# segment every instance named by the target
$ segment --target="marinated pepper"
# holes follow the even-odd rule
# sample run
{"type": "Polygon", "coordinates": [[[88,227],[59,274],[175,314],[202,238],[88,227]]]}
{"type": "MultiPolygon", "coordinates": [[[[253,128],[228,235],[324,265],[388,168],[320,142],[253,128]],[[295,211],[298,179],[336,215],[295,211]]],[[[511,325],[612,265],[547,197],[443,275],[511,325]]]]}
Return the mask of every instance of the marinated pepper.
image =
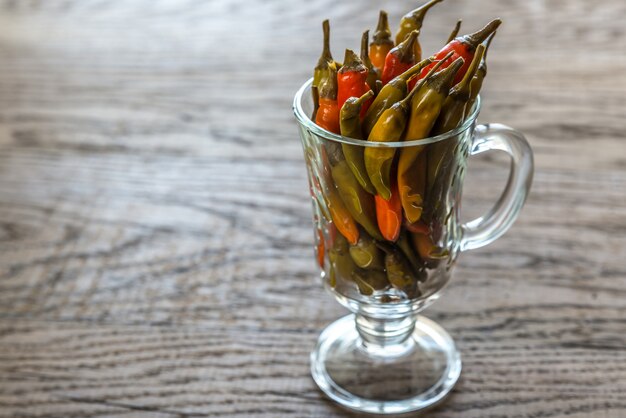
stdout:
{"type": "MultiPolygon", "coordinates": [[[[474,33],[458,37],[454,39],[445,46],[435,55],[435,59],[441,59],[451,51],[455,54],[447,60],[443,67],[444,68],[449,65],[459,57],[463,58],[465,63],[462,68],[458,71],[452,85],[459,83],[467,71],[474,55],[476,48],[496,30],[501,23],[501,19],[494,19],[482,29],[474,33]]],[[[422,71],[420,78],[424,77],[430,68],[426,66],[422,71]]]]}
{"type": "Polygon", "coordinates": [[[391,38],[391,33],[388,22],[388,15],[384,10],[380,10],[377,27],[373,35],[373,39],[370,44],[369,55],[373,65],[380,71],[382,72],[385,63],[385,59],[388,53],[394,46],[393,40],[391,38]]]}
{"type": "Polygon", "coordinates": [[[336,284],[336,275],[338,274],[342,279],[346,280],[351,278],[352,272],[358,268],[350,256],[349,251],[349,243],[343,236],[339,235],[334,241],[333,245],[329,250],[330,272],[330,283],[333,288],[336,284]]]}
{"type": "Polygon", "coordinates": [[[387,274],[387,278],[389,282],[393,287],[406,293],[409,298],[411,298],[419,295],[418,281],[413,272],[412,268],[404,255],[399,250],[394,247],[391,247],[387,249],[385,257],[385,267],[387,274]]]}
{"type": "MultiPolygon", "coordinates": [[[[352,218],[357,222],[373,237],[377,239],[382,239],[376,223],[376,217],[375,206],[373,196],[365,191],[361,186],[353,174],[344,157],[341,147],[336,143],[330,142],[325,146],[330,150],[328,154],[331,167],[332,178],[335,184],[340,196],[352,218]]],[[[354,245],[356,242],[349,239],[350,243],[354,245]]]]}
{"type": "Polygon", "coordinates": [[[391,198],[388,200],[383,199],[379,194],[375,196],[376,215],[379,228],[384,238],[389,241],[395,242],[399,236],[402,223],[402,207],[396,182],[392,175],[391,192],[391,198]]]}
{"type": "Polygon", "coordinates": [[[438,247],[433,241],[429,234],[413,233],[411,239],[412,237],[413,244],[420,257],[426,264],[430,268],[434,267],[441,260],[448,258],[450,254],[448,250],[438,247]]]}
{"type": "Polygon", "coordinates": [[[362,34],[360,56],[361,60],[365,66],[368,70],[368,73],[366,81],[371,90],[377,93],[378,91],[376,82],[380,79],[380,71],[373,65],[371,60],[369,56],[368,46],[369,38],[369,30],[367,30],[362,34]]]}
{"type": "MultiPolygon", "coordinates": [[[[408,35],[415,30],[420,31],[422,27],[425,16],[429,9],[444,0],[432,0],[409,12],[401,18],[399,29],[395,38],[395,43],[398,44],[405,40],[408,35]]],[[[418,40],[415,41],[414,48],[416,62],[420,60],[422,51],[418,40]]]]}
{"type": "MultiPolygon", "coordinates": [[[[463,58],[458,58],[452,65],[437,73],[428,77],[417,87],[418,91],[411,103],[411,115],[404,140],[418,140],[427,137],[438,116],[442,106],[447,96],[454,76],[463,64],[463,58]]],[[[412,224],[419,220],[423,211],[424,191],[423,159],[417,160],[423,149],[423,146],[403,147],[398,164],[398,186],[403,209],[408,222],[412,224]]]]}
{"type": "Polygon", "coordinates": [[[318,228],[317,230],[317,234],[316,241],[317,242],[316,249],[316,253],[318,264],[322,269],[324,268],[325,254],[325,243],[323,234],[322,230],[318,228]]]}
{"type": "Polygon", "coordinates": [[[485,50],[485,46],[481,44],[477,49],[471,64],[463,79],[451,89],[442,107],[440,114],[434,127],[432,134],[437,135],[447,132],[457,127],[463,122],[466,106],[471,98],[470,91],[472,80],[477,71],[485,50]]]}
{"type": "Polygon", "coordinates": [[[314,87],[319,87],[322,80],[331,76],[331,72],[338,69],[330,50],[330,31],[329,20],[327,19],[322,22],[323,30],[323,49],[316,66],[314,70],[314,75],[312,85],[314,87]]]}
{"type": "Polygon", "coordinates": [[[486,62],[487,54],[489,48],[492,41],[495,36],[496,32],[493,32],[486,41],[486,44],[484,54],[477,71],[472,79],[470,89],[470,98],[466,107],[466,117],[470,114],[477,97],[482,87],[483,81],[487,74],[487,66],[486,62]]]}
{"type": "MultiPolygon", "coordinates": [[[[408,114],[410,107],[410,101],[416,90],[413,90],[402,100],[393,104],[390,108],[384,111],[374,126],[368,137],[368,141],[375,142],[391,142],[400,141],[406,126],[408,114]]],[[[366,147],[364,154],[365,166],[369,177],[377,192],[383,199],[388,200],[391,198],[391,191],[390,180],[391,168],[395,153],[395,149],[391,147],[366,147]]]]}
{"type": "Polygon", "coordinates": [[[355,244],[357,243],[359,236],[359,231],[355,222],[337,190],[331,183],[325,190],[326,199],[331,218],[336,228],[350,243],[355,244]]]}
{"type": "Polygon", "coordinates": [[[411,241],[410,235],[407,231],[402,231],[397,242],[397,246],[404,255],[409,263],[413,269],[413,274],[415,278],[419,281],[423,281],[426,275],[424,262],[413,247],[411,241]]]}
{"type": "Polygon", "coordinates": [[[339,117],[339,109],[337,101],[337,70],[330,65],[328,72],[321,77],[318,88],[319,94],[319,106],[316,115],[315,121],[317,125],[333,133],[340,134],[339,117]]]}
{"type": "Polygon", "coordinates": [[[428,58],[420,62],[392,80],[381,89],[368,110],[363,121],[363,127],[365,135],[369,135],[370,132],[382,113],[389,108],[395,103],[403,99],[406,95],[408,91],[408,80],[419,74],[423,68],[432,62],[432,58],[428,58]]]}
{"type": "MultiPolygon", "coordinates": [[[[355,97],[349,98],[344,104],[340,112],[340,123],[341,135],[351,138],[358,139],[363,139],[360,118],[361,109],[363,104],[373,96],[373,92],[370,90],[359,98],[355,97]]],[[[365,168],[363,152],[363,147],[356,145],[342,143],[341,146],[346,160],[356,179],[359,183],[368,193],[372,194],[376,193],[375,189],[370,180],[365,168]]]]}
{"type": "MultiPolygon", "coordinates": [[[[367,81],[368,70],[359,57],[351,49],[346,49],[344,63],[337,75],[337,83],[338,87],[337,100],[337,104],[340,109],[348,98],[353,97],[360,97],[371,89],[366,81],[367,81]]],[[[367,102],[362,105],[361,116],[364,116],[370,103],[367,102]]]]}
{"type": "Polygon", "coordinates": [[[360,293],[367,296],[371,295],[376,291],[385,289],[389,284],[386,273],[380,270],[360,270],[353,270],[350,277],[356,283],[360,293]]]}
{"type": "Polygon", "coordinates": [[[332,168],[332,174],[342,199],[355,220],[372,236],[378,239],[382,239],[375,220],[376,216],[374,200],[373,196],[368,193],[359,185],[347,164],[345,160],[332,168]]]}
{"type": "Polygon", "coordinates": [[[364,269],[375,270],[382,270],[384,266],[383,254],[374,241],[367,233],[361,233],[357,243],[349,248],[350,255],[357,266],[364,269]]]}
{"type": "MultiPolygon", "coordinates": [[[[408,113],[412,97],[419,88],[416,87],[403,99],[391,105],[389,109],[384,110],[381,115],[377,120],[368,137],[368,141],[379,142],[389,142],[398,141],[401,139],[406,126],[408,113]]],[[[368,175],[378,194],[385,200],[391,199],[391,188],[390,184],[391,172],[391,168],[395,154],[394,148],[382,148],[367,147],[364,153],[365,164],[368,175]]],[[[433,67],[433,71],[437,69],[442,62],[433,67]]]]}
{"type": "Polygon", "coordinates": [[[414,45],[420,32],[414,31],[408,35],[406,39],[389,51],[386,57],[384,67],[381,76],[381,80],[384,85],[413,66],[419,60],[414,51],[414,45]]]}
{"type": "MultiPolygon", "coordinates": [[[[470,99],[470,94],[471,82],[475,74],[482,59],[485,50],[485,46],[481,44],[477,49],[469,69],[461,81],[451,89],[447,98],[446,98],[436,123],[433,129],[433,135],[438,135],[449,131],[459,126],[464,120],[466,106],[470,99]]],[[[440,174],[443,170],[442,167],[446,161],[451,161],[454,149],[457,141],[443,140],[431,145],[428,152],[428,190],[432,189],[436,181],[442,181],[440,174]]]]}

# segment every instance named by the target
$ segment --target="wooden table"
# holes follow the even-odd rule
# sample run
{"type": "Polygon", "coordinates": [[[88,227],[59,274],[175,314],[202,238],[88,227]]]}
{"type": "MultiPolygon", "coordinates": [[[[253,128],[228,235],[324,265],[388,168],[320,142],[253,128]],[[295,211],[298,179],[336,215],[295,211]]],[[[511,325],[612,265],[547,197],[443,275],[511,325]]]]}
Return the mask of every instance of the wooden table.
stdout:
{"type": "MultiPolygon", "coordinates": [[[[321,47],[321,19],[331,17],[333,52],[340,58],[343,46],[357,48],[361,30],[375,26],[377,2],[277,1],[50,1],[0,1],[0,417],[205,417],[313,417],[350,416],[323,397],[309,376],[308,354],[322,328],[345,312],[321,288],[313,260],[310,206],[302,153],[291,108],[293,93],[310,74],[321,47]]],[[[450,398],[428,417],[626,417],[626,53],[625,2],[449,0],[431,11],[421,37],[426,54],[439,48],[458,17],[464,18],[464,31],[474,30],[496,15],[505,21],[491,49],[481,120],[503,122],[525,132],[536,154],[536,175],[531,196],[515,227],[494,245],[461,257],[454,279],[441,300],[427,314],[450,330],[463,354],[464,374],[450,398]]],[[[509,163],[497,154],[473,159],[464,196],[467,219],[489,208],[504,184],[509,163]]],[[[382,2],[394,24],[411,2],[382,2]]]]}

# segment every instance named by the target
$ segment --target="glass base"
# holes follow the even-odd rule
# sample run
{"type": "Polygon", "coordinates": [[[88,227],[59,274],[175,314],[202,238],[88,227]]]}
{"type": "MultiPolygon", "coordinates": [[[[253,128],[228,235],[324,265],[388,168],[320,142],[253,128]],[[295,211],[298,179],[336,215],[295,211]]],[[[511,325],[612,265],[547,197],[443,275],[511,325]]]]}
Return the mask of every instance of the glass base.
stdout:
{"type": "Polygon", "coordinates": [[[327,326],[320,336],[316,348],[311,354],[311,372],[316,383],[325,394],[341,405],[357,411],[381,414],[397,414],[426,409],[441,401],[451,390],[459,378],[461,370],[461,361],[460,356],[450,335],[436,323],[422,316],[418,316],[414,329],[407,340],[392,347],[372,350],[371,346],[365,345],[355,325],[355,315],[348,315],[327,326]]]}

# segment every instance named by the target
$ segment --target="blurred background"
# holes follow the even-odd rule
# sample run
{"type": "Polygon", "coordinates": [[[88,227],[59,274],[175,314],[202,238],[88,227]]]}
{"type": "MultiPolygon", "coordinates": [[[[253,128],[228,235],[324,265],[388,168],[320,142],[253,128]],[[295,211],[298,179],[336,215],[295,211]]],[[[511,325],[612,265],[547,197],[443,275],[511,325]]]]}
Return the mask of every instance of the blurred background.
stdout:
{"type": "MultiPolygon", "coordinates": [[[[308,353],[322,327],[345,312],[321,289],[314,263],[310,207],[302,151],[291,106],[296,89],[311,76],[322,46],[321,20],[330,18],[332,54],[340,61],[345,47],[358,50],[362,30],[375,28],[379,9],[387,9],[393,33],[400,17],[419,3],[406,1],[163,0],[107,1],[94,0],[0,1],[0,416],[114,416],[333,416],[345,416],[318,393],[308,374],[308,353]]],[[[440,49],[458,18],[463,18],[462,34],[476,31],[495,16],[504,20],[488,53],[489,71],[483,89],[482,122],[502,122],[525,133],[535,152],[536,176],[530,198],[516,226],[494,245],[461,258],[455,279],[430,315],[451,331],[464,355],[464,376],[451,402],[432,416],[623,416],[626,270],[626,123],[626,3],[622,1],[554,0],[504,1],[446,0],[429,11],[420,36],[424,57],[440,49]]],[[[489,208],[505,184],[509,161],[495,153],[472,159],[464,196],[465,218],[473,218],[489,208]]]]}

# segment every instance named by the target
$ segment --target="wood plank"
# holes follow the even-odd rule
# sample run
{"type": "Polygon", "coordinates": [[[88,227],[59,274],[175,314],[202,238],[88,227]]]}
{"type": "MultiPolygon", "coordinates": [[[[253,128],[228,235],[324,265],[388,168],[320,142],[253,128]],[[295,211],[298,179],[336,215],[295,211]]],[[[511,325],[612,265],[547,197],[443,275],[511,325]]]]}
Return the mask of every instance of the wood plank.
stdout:
{"type": "MultiPolygon", "coordinates": [[[[308,364],[302,361],[314,343],[318,330],[269,327],[254,329],[231,327],[218,328],[200,323],[189,326],[137,326],[67,322],[10,321],[0,320],[0,377],[0,416],[11,416],[12,410],[28,417],[44,413],[62,416],[134,416],[141,412],[157,416],[218,416],[253,417],[346,415],[322,397],[309,375],[308,364]]],[[[624,318],[620,309],[604,306],[554,304],[540,307],[530,306],[505,307],[481,312],[466,312],[460,315],[444,314],[436,316],[455,336],[463,353],[464,369],[462,380],[449,401],[432,413],[432,417],[467,416],[475,417],[524,416],[535,414],[540,416],[615,417],[626,407],[624,374],[624,318]]]]}

